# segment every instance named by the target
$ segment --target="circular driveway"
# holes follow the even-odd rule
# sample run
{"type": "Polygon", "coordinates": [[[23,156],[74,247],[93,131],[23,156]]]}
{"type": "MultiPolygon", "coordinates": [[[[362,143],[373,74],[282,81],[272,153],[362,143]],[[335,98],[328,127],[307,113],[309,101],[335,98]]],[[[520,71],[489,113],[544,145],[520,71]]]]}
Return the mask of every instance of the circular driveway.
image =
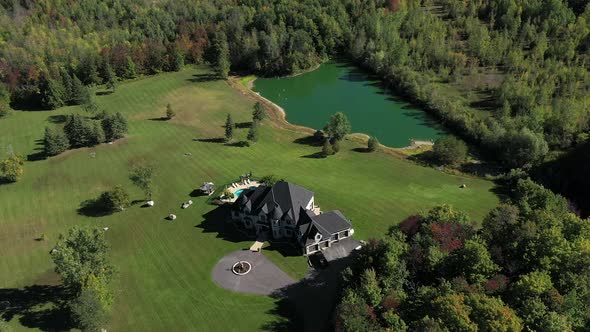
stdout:
{"type": "Polygon", "coordinates": [[[221,287],[238,292],[262,295],[269,295],[281,288],[296,283],[296,281],[271,262],[260,252],[253,252],[249,250],[239,250],[231,253],[223,257],[215,266],[212,272],[212,280],[221,287]],[[252,265],[252,269],[248,274],[241,276],[235,275],[231,270],[232,266],[239,261],[247,261],[252,265]]]}

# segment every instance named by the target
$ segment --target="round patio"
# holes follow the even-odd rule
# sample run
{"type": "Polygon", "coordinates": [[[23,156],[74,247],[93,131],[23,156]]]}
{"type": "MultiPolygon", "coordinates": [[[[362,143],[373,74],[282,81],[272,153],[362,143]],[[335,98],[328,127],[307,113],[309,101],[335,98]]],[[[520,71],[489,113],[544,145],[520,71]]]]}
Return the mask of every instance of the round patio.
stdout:
{"type": "Polygon", "coordinates": [[[295,283],[296,281],[271,262],[260,252],[253,252],[249,250],[234,251],[220,259],[213,269],[212,274],[212,280],[221,287],[238,292],[262,295],[269,295],[281,288],[295,283]],[[238,261],[248,261],[251,265],[251,271],[245,275],[237,275],[232,272],[232,266],[238,261]]]}

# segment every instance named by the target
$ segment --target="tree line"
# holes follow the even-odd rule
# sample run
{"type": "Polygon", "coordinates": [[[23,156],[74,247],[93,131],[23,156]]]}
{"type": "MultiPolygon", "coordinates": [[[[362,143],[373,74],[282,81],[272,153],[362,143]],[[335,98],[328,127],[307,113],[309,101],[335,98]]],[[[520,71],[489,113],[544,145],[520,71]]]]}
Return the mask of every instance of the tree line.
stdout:
{"type": "Polygon", "coordinates": [[[120,113],[109,114],[105,112],[101,112],[96,116],[92,118],[77,114],[71,114],[66,117],[65,125],[61,128],[56,127],[54,128],[46,127],[43,141],[44,143],[44,152],[46,156],[55,156],[65,151],[70,148],[89,147],[97,145],[106,142],[112,142],[125,136],[128,130],[128,126],[126,118],[120,113]]]}
{"type": "Polygon", "coordinates": [[[84,104],[88,97],[85,86],[104,84],[114,89],[116,81],[159,72],[179,70],[186,63],[212,63],[220,77],[226,77],[230,71],[245,71],[267,76],[291,74],[313,67],[333,55],[344,53],[379,76],[393,89],[420,104],[463,137],[479,145],[510,167],[527,167],[542,161],[550,149],[564,149],[583,141],[590,126],[590,117],[586,107],[589,77],[586,65],[590,49],[590,9],[580,1],[502,0],[464,2],[456,0],[437,1],[442,7],[443,15],[431,12],[433,1],[311,1],[210,0],[201,2],[168,0],[155,2],[110,0],[101,2],[85,0],[72,3],[51,0],[46,2],[3,2],[0,25],[6,35],[0,60],[0,116],[8,112],[9,106],[30,105],[51,109],[63,105],[84,104]],[[492,68],[502,77],[497,85],[477,88],[493,97],[486,115],[476,112],[467,98],[449,93],[447,87],[461,85],[464,77],[492,68]]]}
{"type": "Polygon", "coordinates": [[[576,331],[584,331],[590,323],[590,251],[590,223],[570,212],[566,199],[516,173],[503,179],[512,189],[509,201],[493,209],[480,224],[474,222],[464,213],[446,205],[438,206],[425,213],[413,216],[392,227],[384,237],[370,240],[354,258],[353,264],[343,272],[345,286],[336,313],[335,327],[339,331],[576,331]]]}

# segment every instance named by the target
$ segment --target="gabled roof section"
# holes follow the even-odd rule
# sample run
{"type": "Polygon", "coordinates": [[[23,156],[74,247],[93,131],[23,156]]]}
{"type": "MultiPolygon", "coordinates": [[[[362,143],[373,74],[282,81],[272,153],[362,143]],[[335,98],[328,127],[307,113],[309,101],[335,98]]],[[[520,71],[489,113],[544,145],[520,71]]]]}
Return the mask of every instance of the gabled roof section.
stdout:
{"type": "Polygon", "coordinates": [[[261,211],[266,214],[271,213],[277,205],[280,209],[281,217],[288,215],[291,219],[295,221],[299,220],[299,216],[301,208],[305,208],[314,195],[314,193],[302,187],[284,181],[280,181],[272,186],[260,186],[251,190],[244,191],[234,205],[238,209],[243,210],[246,206],[250,205],[250,210],[257,214],[261,211]],[[242,196],[247,197],[242,199],[242,196]],[[284,213],[281,211],[287,211],[284,213]]]}
{"type": "Polygon", "coordinates": [[[352,226],[351,222],[345,218],[343,214],[339,210],[335,210],[329,212],[314,216],[312,219],[322,233],[332,234],[351,228],[352,226]]]}

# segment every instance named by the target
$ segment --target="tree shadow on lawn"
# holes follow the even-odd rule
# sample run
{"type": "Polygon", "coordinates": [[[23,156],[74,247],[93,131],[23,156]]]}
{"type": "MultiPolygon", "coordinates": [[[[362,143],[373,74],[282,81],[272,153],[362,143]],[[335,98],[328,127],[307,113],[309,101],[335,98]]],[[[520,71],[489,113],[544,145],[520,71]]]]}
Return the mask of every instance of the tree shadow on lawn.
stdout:
{"type": "Polygon", "coordinates": [[[218,75],[209,73],[204,73],[206,74],[194,74],[192,78],[186,79],[189,81],[195,83],[204,82],[215,81],[220,79],[218,75]]]}
{"type": "Polygon", "coordinates": [[[354,253],[348,257],[330,262],[326,269],[314,269],[303,279],[296,283],[278,290],[270,296],[276,299],[275,308],[271,309],[268,313],[278,318],[262,326],[262,331],[334,331],[333,314],[336,307],[342,286],[341,272],[351,264],[354,253]]]}
{"type": "Polygon", "coordinates": [[[147,120],[153,121],[157,121],[164,122],[170,120],[167,117],[163,116],[162,117],[150,118],[147,120]]]}
{"type": "Polygon", "coordinates": [[[53,124],[58,124],[65,123],[67,118],[66,115],[62,114],[58,115],[52,115],[47,118],[48,122],[52,123],[53,124]]]}
{"type": "Polygon", "coordinates": [[[39,285],[33,285],[18,289],[16,288],[10,288],[0,289],[0,318],[8,321],[12,320],[15,316],[20,316],[19,320],[22,325],[29,328],[35,328],[45,331],[67,331],[74,327],[70,318],[69,311],[65,305],[72,296],[72,292],[63,286],[39,285]]]}
{"type": "Polygon", "coordinates": [[[239,129],[251,128],[252,126],[252,122],[240,122],[235,124],[235,127],[239,129]]]}
{"type": "Polygon", "coordinates": [[[369,150],[371,149],[358,147],[356,148],[351,149],[351,151],[361,153],[367,153],[372,152],[369,150]]]}
{"type": "Polygon", "coordinates": [[[207,143],[225,143],[225,138],[221,137],[223,138],[207,138],[193,139],[193,141],[195,141],[207,143]]]}
{"type": "Polygon", "coordinates": [[[42,139],[36,139],[35,142],[36,146],[34,151],[37,151],[35,152],[27,155],[27,161],[37,161],[46,159],[46,155],[44,151],[44,140],[42,139]]]}
{"type": "Polygon", "coordinates": [[[323,159],[327,157],[324,153],[320,151],[321,152],[317,152],[310,154],[301,156],[301,158],[318,159],[323,159]]]}
{"type": "Polygon", "coordinates": [[[297,144],[306,145],[315,147],[319,147],[323,145],[324,141],[324,140],[313,135],[302,137],[301,137],[294,140],[293,142],[297,144]]]}
{"type": "Polygon", "coordinates": [[[76,212],[80,215],[91,217],[100,217],[109,215],[113,213],[112,211],[106,211],[98,198],[93,199],[89,199],[81,202],[79,207],[76,212]]]}

